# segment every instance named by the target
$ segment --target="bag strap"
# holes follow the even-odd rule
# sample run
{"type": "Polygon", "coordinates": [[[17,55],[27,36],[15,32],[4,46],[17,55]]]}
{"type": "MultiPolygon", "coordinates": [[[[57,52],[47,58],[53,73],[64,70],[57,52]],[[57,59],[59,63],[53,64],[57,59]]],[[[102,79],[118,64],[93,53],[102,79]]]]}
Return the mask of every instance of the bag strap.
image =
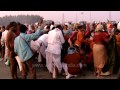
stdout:
{"type": "Polygon", "coordinates": [[[19,37],[23,40],[24,40],[31,50],[32,51],[31,47],[30,46],[25,39],[21,36],[19,37]]]}

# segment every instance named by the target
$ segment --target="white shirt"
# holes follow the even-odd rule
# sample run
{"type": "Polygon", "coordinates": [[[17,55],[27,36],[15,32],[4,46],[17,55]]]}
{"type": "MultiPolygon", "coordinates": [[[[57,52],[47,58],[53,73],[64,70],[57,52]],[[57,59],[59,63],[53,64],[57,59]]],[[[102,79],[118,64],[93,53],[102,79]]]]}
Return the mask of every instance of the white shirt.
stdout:
{"type": "Polygon", "coordinates": [[[59,54],[60,56],[61,52],[62,45],[65,41],[61,30],[57,28],[53,29],[55,30],[49,31],[48,36],[48,40],[47,38],[48,43],[48,47],[47,47],[46,51],[54,54],[59,54]]]}
{"type": "Polygon", "coordinates": [[[42,41],[46,47],[48,44],[47,40],[48,38],[48,34],[44,34],[37,39],[38,43],[40,41],[42,41]]]}
{"type": "Polygon", "coordinates": [[[4,30],[6,31],[2,32],[1,43],[2,47],[4,45],[6,41],[6,37],[8,30],[4,30]]]}
{"type": "Polygon", "coordinates": [[[54,26],[55,25],[51,25],[50,28],[51,31],[52,29],[54,26]]]}

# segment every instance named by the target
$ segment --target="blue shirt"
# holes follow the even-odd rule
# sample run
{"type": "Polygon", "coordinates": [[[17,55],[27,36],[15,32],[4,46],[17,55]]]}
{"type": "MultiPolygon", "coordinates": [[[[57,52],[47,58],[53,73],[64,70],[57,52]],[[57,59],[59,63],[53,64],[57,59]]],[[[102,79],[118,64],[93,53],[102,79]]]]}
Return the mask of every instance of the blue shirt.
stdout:
{"type": "Polygon", "coordinates": [[[29,60],[33,56],[33,54],[31,50],[30,47],[29,47],[30,46],[30,42],[31,40],[36,39],[42,34],[42,30],[39,29],[34,33],[33,34],[25,34],[25,33],[20,33],[20,35],[18,37],[15,38],[15,40],[14,40],[14,51],[21,58],[22,62],[29,60]],[[24,38],[28,42],[26,43],[22,38],[24,38]],[[21,38],[21,37],[23,37],[21,38]],[[27,43],[29,43],[27,44],[27,43]],[[29,46],[28,45],[29,44],[29,46]],[[21,37],[20,36],[21,36],[21,37]]]}
{"type": "Polygon", "coordinates": [[[71,35],[72,31],[73,30],[63,30],[64,35],[71,35]]]}

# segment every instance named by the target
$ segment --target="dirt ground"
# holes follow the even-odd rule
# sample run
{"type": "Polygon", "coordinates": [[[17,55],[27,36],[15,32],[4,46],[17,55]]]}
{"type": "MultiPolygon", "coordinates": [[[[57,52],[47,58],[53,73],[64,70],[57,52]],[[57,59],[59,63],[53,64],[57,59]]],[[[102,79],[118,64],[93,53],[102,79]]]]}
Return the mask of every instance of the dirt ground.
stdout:
{"type": "MultiPolygon", "coordinates": [[[[48,71],[46,67],[43,67],[38,64],[35,64],[36,71],[37,77],[37,79],[52,79],[51,76],[48,71]]],[[[5,63],[6,62],[2,61],[0,63],[0,79],[11,79],[10,71],[10,67],[5,65],[5,63]]],[[[93,73],[93,71],[84,70],[81,74],[82,75],[80,75],[76,77],[72,77],[71,79],[99,79],[95,77],[93,73]]],[[[117,74],[113,75],[107,76],[101,76],[100,80],[101,79],[117,79],[117,74]]],[[[64,75],[60,75],[56,78],[59,79],[65,79],[65,76],[64,75]]],[[[18,76],[21,77],[21,74],[18,68],[18,76]]],[[[30,79],[30,75],[28,71],[28,74],[27,79],[30,79]]]]}

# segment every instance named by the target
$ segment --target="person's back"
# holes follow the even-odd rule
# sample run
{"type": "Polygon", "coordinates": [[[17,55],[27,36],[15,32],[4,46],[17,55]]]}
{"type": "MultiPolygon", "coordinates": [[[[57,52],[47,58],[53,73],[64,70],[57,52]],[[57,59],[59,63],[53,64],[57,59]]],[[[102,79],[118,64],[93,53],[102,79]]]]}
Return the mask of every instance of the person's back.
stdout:
{"type": "Polygon", "coordinates": [[[47,51],[55,54],[61,54],[61,53],[62,44],[64,43],[64,39],[62,33],[62,31],[56,28],[54,30],[50,31],[49,30],[48,37],[48,41],[47,39],[48,43],[48,46],[47,51]]]}
{"type": "Polygon", "coordinates": [[[83,26],[78,26],[78,27],[77,40],[75,41],[75,45],[79,47],[81,47],[81,45],[84,40],[84,35],[82,31],[84,30],[83,26]]]}
{"type": "Polygon", "coordinates": [[[65,63],[67,63],[68,68],[68,72],[73,75],[79,74],[80,72],[80,64],[79,66],[80,61],[80,57],[79,53],[73,53],[75,54],[70,54],[66,55],[64,59],[65,63]]]}
{"type": "Polygon", "coordinates": [[[38,42],[41,41],[47,46],[47,44],[48,34],[44,34],[37,39],[38,42]]]}
{"type": "Polygon", "coordinates": [[[96,43],[100,43],[104,45],[108,42],[108,40],[109,36],[107,32],[101,31],[97,32],[96,32],[93,38],[93,41],[96,43]]]}

